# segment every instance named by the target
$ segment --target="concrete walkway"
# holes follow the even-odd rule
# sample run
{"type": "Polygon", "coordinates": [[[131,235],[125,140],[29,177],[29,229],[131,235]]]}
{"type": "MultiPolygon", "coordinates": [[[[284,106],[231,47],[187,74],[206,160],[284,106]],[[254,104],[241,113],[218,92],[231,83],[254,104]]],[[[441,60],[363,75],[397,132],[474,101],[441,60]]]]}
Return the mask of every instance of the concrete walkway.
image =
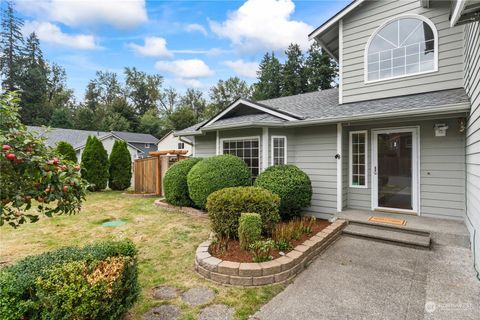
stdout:
{"type": "Polygon", "coordinates": [[[476,320],[480,319],[480,283],[472,267],[472,260],[469,249],[462,246],[452,246],[436,245],[429,251],[346,236],[343,236],[304,271],[281,293],[264,306],[254,315],[254,319],[270,320],[295,319],[309,320],[330,319],[439,319],[452,320],[469,319],[476,320]]]}

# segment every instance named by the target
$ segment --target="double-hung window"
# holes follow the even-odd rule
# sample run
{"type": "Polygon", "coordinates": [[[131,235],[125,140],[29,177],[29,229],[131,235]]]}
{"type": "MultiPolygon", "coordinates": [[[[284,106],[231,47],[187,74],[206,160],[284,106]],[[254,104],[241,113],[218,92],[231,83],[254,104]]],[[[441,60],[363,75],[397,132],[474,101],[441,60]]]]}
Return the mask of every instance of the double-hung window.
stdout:
{"type": "Polygon", "coordinates": [[[231,138],[221,140],[222,152],[224,154],[231,154],[239,157],[244,160],[247,165],[250,169],[253,177],[257,177],[259,173],[260,169],[259,148],[259,137],[249,137],[245,138],[231,138]]]}
{"type": "Polygon", "coordinates": [[[287,138],[284,136],[272,136],[271,139],[271,153],[272,165],[283,165],[287,163],[287,138]]]}
{"type": "Polygon", "coordinates": [[[351,131],[349,137],[349,175],[350,187],[357,188],[367,188],[367,131],[351,131]]]}

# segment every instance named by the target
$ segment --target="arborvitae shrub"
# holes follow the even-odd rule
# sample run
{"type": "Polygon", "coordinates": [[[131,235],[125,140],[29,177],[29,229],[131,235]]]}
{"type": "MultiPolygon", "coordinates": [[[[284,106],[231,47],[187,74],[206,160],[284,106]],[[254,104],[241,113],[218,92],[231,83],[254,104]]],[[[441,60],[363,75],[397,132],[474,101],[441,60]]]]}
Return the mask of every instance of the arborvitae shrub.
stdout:
{"type": "Polygon", "coordinates": [[[102,142],[94,136],[89,136],[82,155],[82,160],[81,171],[82,177],[88,181],[90,185],[89,188],[92,191],[97,191],[105,189],[107,187],[109,172],[108,154],[104,148],[102,142]]]}
{"type": "Polygon", "coordinates": [[[131,167],[132,163],[130,152],[128,151],[127,144],[125,141],[116,140],[112,149],[109,160],[109,185],[110,189],[115,190],[124,190],[131,186],[132,171],[131,167]]]}
{"type": "Polygon", "coordinates": [[[65,160],[71,161],[75,163],[78,161],[76,155],[76,153],[72,145],[67,142],[63,141],[59,141],[61,142],[58,142],[55,150],[58,155],[59,155],[65,160]]]}

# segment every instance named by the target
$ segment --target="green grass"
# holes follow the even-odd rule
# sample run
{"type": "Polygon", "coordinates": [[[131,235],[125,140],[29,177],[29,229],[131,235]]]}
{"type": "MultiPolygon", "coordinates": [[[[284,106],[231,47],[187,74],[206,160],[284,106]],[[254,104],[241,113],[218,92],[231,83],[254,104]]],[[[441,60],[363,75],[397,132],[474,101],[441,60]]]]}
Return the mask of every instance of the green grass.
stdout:
{"type": "MultiPolygon", "coordinates": [[[[151,307],[163,303],[151,298],[151,289],[158,285],[174,286],[184,290],[199,286],[211,287],[217,293],[213,303],[224,303],[236,309],[236,319],[246,319],[285,287],[280,285],[246,289],[217,285],[203,279],[196,274],[193,268],[196,246],[208,238],[210,231],[208,218],[190,216],[181,213],[168,212],[154,206],[152,198],[131,198],[123,196],[120,192],[109,192],[89,193],[81,212],[74,216],[59,216],[51,218],[42,217],[38,223],[21,225],[17,230],[6,226],[0,228],[0,263],[9,264],[26,256],[36,254],[64,246],[81,245],[102,239],[118,239],[129,238],[134,241],[139,251],[139,279],[142,290],[141,298],[131,310],[127,318],[132,319],[141,319],[142,314],[151,307]],[[110,220],[122,220],[128,222],[118,227],[102,227],[102,223],[110,220]]],[[[181,319],[195,319],[203,306],[190,308],[179,298],[170,302],[181,307],[183,315],[181,319]]]]}

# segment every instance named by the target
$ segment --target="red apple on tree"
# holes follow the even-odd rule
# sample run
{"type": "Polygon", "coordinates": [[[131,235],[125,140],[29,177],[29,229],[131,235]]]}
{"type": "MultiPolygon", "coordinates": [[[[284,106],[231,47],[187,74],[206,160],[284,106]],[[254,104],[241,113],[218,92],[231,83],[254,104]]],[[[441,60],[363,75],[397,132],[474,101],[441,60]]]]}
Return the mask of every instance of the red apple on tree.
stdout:
{"type": "Polygon", "coordinates": [[[7,154],[6,159],[10,161],[14,161],[16,159],[16,155],[12,153],[8,153],[10,154],[7,154]]]}
{"type": "Polygon", "coordinates": [[[69,186],[65,185],[64,187],[63,185],[63,192],[68,192],[69,190],[69,186]]]}
{"type": "Polygon", "coordinates": [[[5,144],[4,146],[3,144],[2,150],[5,152],[9,151],[11,148],[9,145],[5,144]]]}
{"type": "Polygon", "coordinates": [[[55,157],[53,159],[53,163],[54,165],[58,165],[59,161],[59,159],[55,157]]]}

